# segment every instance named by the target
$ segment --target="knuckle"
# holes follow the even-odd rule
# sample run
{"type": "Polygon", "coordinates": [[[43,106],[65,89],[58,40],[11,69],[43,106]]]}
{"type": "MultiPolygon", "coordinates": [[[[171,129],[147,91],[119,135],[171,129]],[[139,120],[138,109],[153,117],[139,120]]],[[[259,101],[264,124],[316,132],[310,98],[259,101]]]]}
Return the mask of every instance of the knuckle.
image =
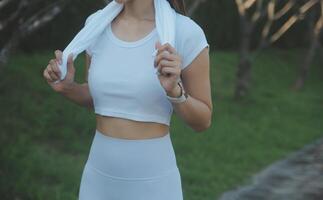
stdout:
{"type": "Polygon", "coordinates": [[[46,72],[45,77],[47,80],[50,80],[50,78],[48,74],[46,72]]]}
{"type": "Polygon", "coordinates": [[[55,74],[53,73],[51,73],[50,76],[53,80],[55,78],[55,74]]]}
{"type": "Polygon", "coordinates": [[[55,63],[54,59],[51,59],[49,63],[50,64],[50,68],[55,65],[55,63]]]}
{"type": "Polygon", "coordinates": [[[48,74],[46,75],[47,79],[51,81],[52,80],[50,75],[48,74]]]}
{"type": "Polygon", "coordinates": [[[167,64],[166,61],[167,60],[162,60],[161,62],[161,66],[162,64],[163,66],[167,64]]]}
{"type": "Polygon", "coordinates": [[[61,73],[59,68],[58,67],[56,71],[59,75],[61,73]]]}
{"type": "Polygon", "coordinates": [[[160,49],[162,51],[164,51],[166,48],[167,47],[165,43],[160,49]]]}
{"type": "Polygon", "coordinates": [[[163,57],[166,57],[166,59],[169,55],[168,51],[163,51],[163,57]]]}
{"type": "Polygon", "coordinates": [[[58,66],[54,66],[53,69],[54,72],[59,72],[58,66]]]}

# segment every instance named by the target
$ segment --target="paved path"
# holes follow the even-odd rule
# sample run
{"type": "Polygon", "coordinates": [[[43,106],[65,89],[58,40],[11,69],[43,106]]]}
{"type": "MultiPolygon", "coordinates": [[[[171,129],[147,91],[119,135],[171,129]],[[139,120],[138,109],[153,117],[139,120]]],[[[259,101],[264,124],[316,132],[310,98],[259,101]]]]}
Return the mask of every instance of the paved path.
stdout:
{"type": "Polygon", "coordinates": [[[306,146],[302,149],[292,154],[285,159],[274,163],[253,177],[251,185],[244,186],[225,193],[221,196],[219,200],[323,200],[323,138],[314,143],[306,146]]]}

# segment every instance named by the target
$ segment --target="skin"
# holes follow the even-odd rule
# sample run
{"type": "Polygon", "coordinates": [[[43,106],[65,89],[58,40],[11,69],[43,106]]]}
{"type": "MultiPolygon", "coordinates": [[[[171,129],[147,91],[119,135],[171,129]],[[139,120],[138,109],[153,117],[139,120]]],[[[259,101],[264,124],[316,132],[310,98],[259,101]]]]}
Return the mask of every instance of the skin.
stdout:
{"type": "MultiPolygon", "coordinates": [[[[180,67],[182,63],[181,57],[169,43],[162,45],[157,41],[155,48],[159,50],[155,60],[155,65],[161,74],[158,77],[161,84],[169,96],[176,97],[180,95],[180,88],[177,84],[177,79],[182,75],[181,79],[184,87],[189,96],[185,102],[179,104],[173,103],[174,112],[191,128],[197,132],[202,132],[209,128],[211,124],[213,106],[212,108],[211,89],[209,75],[210,68],[209,59],[209,49],[205,47],[189,66],[182,71],[180,67]]],[[[153,0],[115,0],[119,3],[124,3],[124,10],[112,21],[112,28],[115,35],[119,38],[126,41],[134,41],[143,37],[155,27],[153,0]]],[[[59,50],[55,50],[55,58],[51,59],[48,64],[43,73],[44,78],[54,91],[60,93],[69,100],[81,106],[94,110],[93,105],[93,101],[89,91],[86,73],[85,82],[80,84],[74,81],[75,70],[72,55],[69,55],[67,67],[67,74],[65,79],[55,84],[54,81],[58,80],[60,76],[60,71],[57,65],[61,60],[62,52],[59,50]]],[[[129,139],[141,139],[161,137],[169,132],[169,126],[163,124],[152,122],[141,122],[120,118],[107,116],[103,116],[96,114],[96,128],[102,133],[114,137],[129,139]]],[[[90,68],[91,59],[90,55],[86,54],[86,68],[90,68]]]]}

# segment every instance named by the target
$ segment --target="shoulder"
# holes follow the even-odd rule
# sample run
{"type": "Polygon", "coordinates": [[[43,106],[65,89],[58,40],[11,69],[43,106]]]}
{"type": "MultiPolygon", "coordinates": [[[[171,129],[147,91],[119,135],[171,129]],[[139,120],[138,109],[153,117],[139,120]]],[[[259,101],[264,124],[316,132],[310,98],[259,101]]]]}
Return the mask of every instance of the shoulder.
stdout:
{"type": "Polygon", "coordinates": [[[204,32],[200,25],[195,21],[188,16],[187,16],[177,13],[176,22],[176,34],[180,40],[180,38],[187,39],[192,39],[198,37],[205,36],[204,32]]]}
{"type": "Polygon", "coordinates": [[[204,48],[209,46],[205,33],[201,26],[195,21],[188,16],[187,16],[177,13],[176,22],[176,42],[175,47],[180,55],[182,56],[183,60],[183,69],[189,65],[198,55],[204,48]]]}

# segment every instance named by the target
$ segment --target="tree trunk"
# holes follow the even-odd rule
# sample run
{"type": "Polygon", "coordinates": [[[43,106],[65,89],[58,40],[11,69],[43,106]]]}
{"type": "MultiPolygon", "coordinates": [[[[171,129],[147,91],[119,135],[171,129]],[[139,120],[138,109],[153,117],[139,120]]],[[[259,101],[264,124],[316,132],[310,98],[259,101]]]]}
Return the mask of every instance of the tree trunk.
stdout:
{"type": "Polygon", "coordinates": [[[319,42],[321,31],[322,31],[322,27],[321,23],[323,23],[323,16],[321,16],[316,24],[315,23],[315,17],[313,12],[309,21],[309,30],[310,45],[308,49],[304,60],[300,68],[299,76],[298,77],[293,86],[293,89],[298,90],[299,90],[303,87],[309,71],[310,67],[311,64],[315,56],[316,51],[320,45],[320,40],[319,42]]]}
{"type": "Polygon", "coordinates": [[[250,56],[251,52],[250,47],[252,28],[250,24],[244,19],[241,19],[241,25],[242,35],[240,47],[240,51],[239,53],[240,55],[238,67],[236,75],[236,84],[234,98],[235,100],[239,100],[246,95],[250,86],[251,68],[251,63],[250,56]]]}
{"type": "Polygon", "coordinates": [[[312,37],[310,46],[306,54],[305,60],[304,61],[301,66],[299,76],[295,83],[294,84],[294,89],[299,90],[304,86],[304,83],[307,77],[310,67],[310,66],[315,55],[315,53],[319,45],[318,42],[319,44],[318,38],[314,36],[315,37],[312,37]]]}

